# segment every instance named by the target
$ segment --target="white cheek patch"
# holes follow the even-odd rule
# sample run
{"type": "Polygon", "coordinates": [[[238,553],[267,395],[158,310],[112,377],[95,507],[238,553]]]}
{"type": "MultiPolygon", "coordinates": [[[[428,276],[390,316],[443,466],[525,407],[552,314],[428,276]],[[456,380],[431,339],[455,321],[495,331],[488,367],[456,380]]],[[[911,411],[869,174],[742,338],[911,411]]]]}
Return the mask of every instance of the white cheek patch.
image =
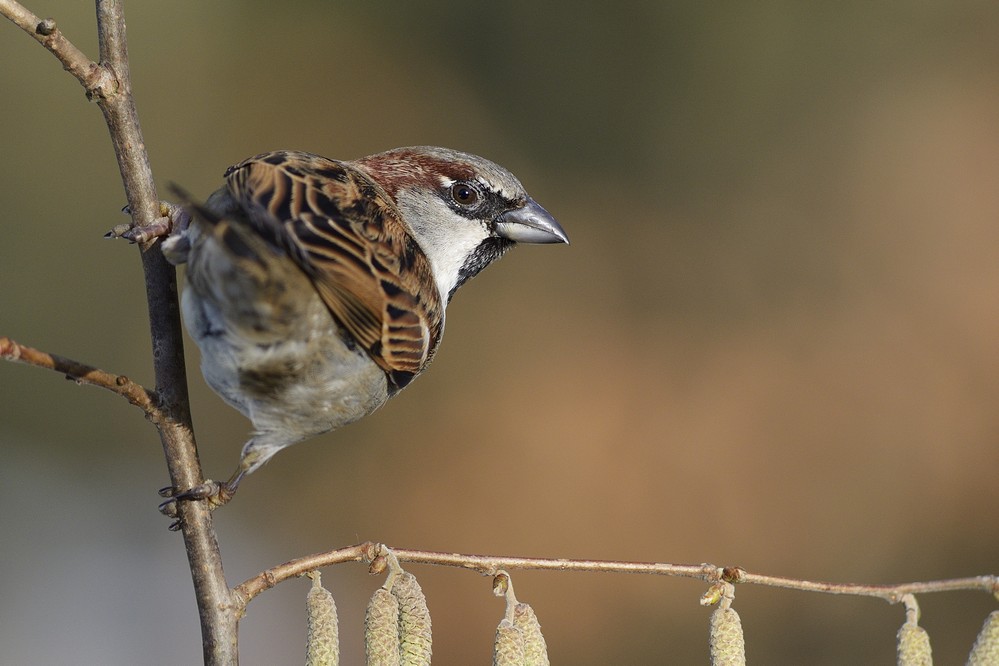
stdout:
{"type": "Polygon", "coordinates": [[[489,234],[483,223],[459,215],[437,196],[423,197],[404,191],[397,196],[397,203],[404,219],[430,263],[437,286],[444,302],[458,282],[460,271],[471,254],[489,234]]]}
{"type": "Polygon", "coordinates": [[[432,242],[425,246],[425,251],[431,263],[433,271],[443,299],[446,302],[449,295],[458,282],[461,269],[465,264],[469,257],[487,235],[481,225],[468,219],[455,216],[456,220],[465,228],[463,233],[453,234],[440,239],[440,243],[432,242]]]}

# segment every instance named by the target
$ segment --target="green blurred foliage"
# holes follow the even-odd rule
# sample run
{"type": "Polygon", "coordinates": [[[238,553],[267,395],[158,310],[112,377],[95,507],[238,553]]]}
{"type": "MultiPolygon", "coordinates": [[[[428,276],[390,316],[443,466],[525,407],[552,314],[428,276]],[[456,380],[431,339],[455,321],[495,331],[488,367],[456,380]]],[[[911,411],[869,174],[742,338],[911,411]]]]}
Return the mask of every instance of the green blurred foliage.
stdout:
{"type": "MultiPolygon", "coordinates": [[[[204,195],[216,187],[225,166],[264,149],[299,148],[346,159],[399,145],[442,144],[482,154],[510,168],[570,232],[569,248],[521,248],[463,289],[449,310],[446,340],[431,370],[383,411],[356,425],[281,453],[217,517],[231,583],[295,556],[370,538],[408,547],[487,553],[736,564],[773,575],[875,583],[995,573],[999,400],[999,194],[999,4],[975,0],[908,3],[494,3],[203,2],[130,3],[127,10],[135,94],[156,177],[204,195]]],[[[157,513],[155,489],[167,482],[155,432],[124,402],[41,371],[7,364],[0,375],[0,663],[191,663],[199,660],[198,624],[180,539],[157,513]]],[[[123,195],[101,115],[50,55],[10,25],[0,26],[0,211],[0,334],[151,383],[144,295],[136,249],[100,237],[120,220],[123,195]]],[[[515,573],[518,594],[537,610],[555,663],[705,663],[708,611],[696,605],[703,586],[671,579],[515,573]]],[[[754,663],[890,663],[903,611],[877,602],[742,587],[736,598],[754,663]]],[[[501,608],[483,579],[457,571],[416,569],[433,612],[439,664],[486,661],[501,608]]],[[[255,601],[242,625],[243,664],[289,663],[302,659],[306,582],[282,585],[255,601]]],[[[249,424],[203,387],[192,345],[190,375],[202,458],[208,473],[224,477],[233,465],[249,424]]],[[[960,592],[920,600],[939,663],[961,662],[994,600],[960,592]]],[[[323,576],[338,599],[346,663],[358,663],[364,603],[378,582],[347,565],[323,576]]],[[[86,52],[97,52],[91,4],[53,0],[30,8],[49,16],[86,52]]]]}

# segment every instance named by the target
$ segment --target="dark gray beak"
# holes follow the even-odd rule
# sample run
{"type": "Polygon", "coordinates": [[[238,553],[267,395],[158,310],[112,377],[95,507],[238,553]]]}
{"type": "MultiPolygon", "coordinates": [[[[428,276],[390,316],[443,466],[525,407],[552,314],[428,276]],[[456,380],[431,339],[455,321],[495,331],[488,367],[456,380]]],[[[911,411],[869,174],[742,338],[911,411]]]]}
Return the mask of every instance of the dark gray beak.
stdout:
{"type": "Polygon", "coordinates": [[[532,199],[528,198],[527,202],[523,207],[509,211],[499,216],[495,222],[496,235],[516,242],[536,244],[569,243],[566,233],[550,213],[532,199]]]}

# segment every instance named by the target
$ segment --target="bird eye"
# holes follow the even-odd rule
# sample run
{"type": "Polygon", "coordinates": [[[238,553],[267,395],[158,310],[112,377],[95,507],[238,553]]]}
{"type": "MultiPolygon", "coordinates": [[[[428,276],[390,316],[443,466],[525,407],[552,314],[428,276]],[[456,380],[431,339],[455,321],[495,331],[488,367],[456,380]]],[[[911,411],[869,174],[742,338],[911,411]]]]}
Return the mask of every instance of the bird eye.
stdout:
{"type": "Polygon", "coordinates": [[[450,193],[452,198],[455,202],[464,206],[471,206],[478,202],[479,194],[475,188],[466,183],[456,183],[451,186],[450,193]]]}

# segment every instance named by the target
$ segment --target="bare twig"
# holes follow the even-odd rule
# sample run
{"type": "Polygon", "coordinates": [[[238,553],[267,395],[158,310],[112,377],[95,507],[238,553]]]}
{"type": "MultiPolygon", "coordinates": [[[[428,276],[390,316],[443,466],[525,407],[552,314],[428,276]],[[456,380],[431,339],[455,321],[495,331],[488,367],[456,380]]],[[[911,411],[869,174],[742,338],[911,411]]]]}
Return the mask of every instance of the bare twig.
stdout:
{"type": "Polygon", "coordinates": [[[380,546],[372,542],[366,542],[357,545],[294,559],[264,571],[234,588],[233,595],[242,612],[253,598],[283,581],[322,567],[347,562],[371,562],[377,556],[380,546]]]}
{"type": "MultiPolygon", "coordinates": [[[[97,0],[97,19],[101,68],[109,72],[116,84],[113,94],[107,92],[97,101],[104,115],[115,151],[130,210],[135,224],[149,224],[159,217],[159,207],[153,178],[132,95],[123,9],[120,0],[97,0]]],[[[176,290],[174,269],[168,267],[174,290],[176,290]]],[[[145,265],[148,283],[150,267],[145,265]]],[[[156,267],[156,272],[164,272],[156,267]]]]}
{"type": "Polygon", "coordinates": [[[62,64],[65,69],[81,82],[87,92],[88,98],[95,99],[103,96],[106,91],[114,88],[114,82],[109,72],[92,61],[74,45],[66,39],[51,18],[41,19],[14,0],[0,0],[0,14],[6,17],[48,49],[62,64]]]}
{"type": "Polygon", "coordinates": [[[112,374],[102,370],[64,357],[47,353],[18,343],[6,337],[0,337],[0,359],[18,362],[55,371],[78,383],[104,388],[123,397],[131,403],[143,410],[149,420],[155,423],[164,421],[162,415],[157,406],[155,393],[121,375],[112,374]]]}
{"type": "MultiPolygon", "coordinates": [[[[52,19],[41,20],[14,0],[0,0],[0,12],[46,47],[85,88],[88,98],[97,102],[105,118],[113,144],[134,225],[147,226],[158,217],[158,200],[131,91],[125,25],[121,0],[96,0],[101,63],[94,63],[63,36],[52,19]]],[[[175,272],[158,249],[142,253],[151,332],[156,394],[162,419],[157,425],[173,487],[190,488],[204,481],[191,423],[181,332],[175,272]]],[[[237,617],[223,573],[222,562],[209,509],[201,502],[183,502],[177,506],[201,617],[205,664],[237,664],[237,617]]]]}
{"type": "MultiPolygon", "coordinates": [[[[473,555],[391,548],[391,552],[402,562],[447,566],[469,569],[491,577],[506,569],[645,574],[699,579],[712,584],[719,582],[752,584],[804,591],[874,597],[893,603],[901,602],[905,595],[963,590],[980,590],[999,596],[999,575],[886,585],[866,585],[819,582],[754,574],[737,567],[720,567],[710,564],[695,565],[641,562],[513,557],[473,555]]],[[[296,577],[317,568],[345,562],[360,561],[371,562],[383,547],[370,541],[355,546],[315,554],[289,561],[260,573],[234,588],[234,593],[243,608],[258,594],[289,578],[296,577]]]]}
{"type": "Polygon", "coordinates": [[[823,593],[875,597],[883,599],[891,603],[899,603],[904,595],[957,591],[983,591],[994,595],[999,599],[999,576],[991,575],[921,582],[875,585],[820,582],[748,573],[740,569],[732,582],[754,584],[780,588],[823,593]]]}

